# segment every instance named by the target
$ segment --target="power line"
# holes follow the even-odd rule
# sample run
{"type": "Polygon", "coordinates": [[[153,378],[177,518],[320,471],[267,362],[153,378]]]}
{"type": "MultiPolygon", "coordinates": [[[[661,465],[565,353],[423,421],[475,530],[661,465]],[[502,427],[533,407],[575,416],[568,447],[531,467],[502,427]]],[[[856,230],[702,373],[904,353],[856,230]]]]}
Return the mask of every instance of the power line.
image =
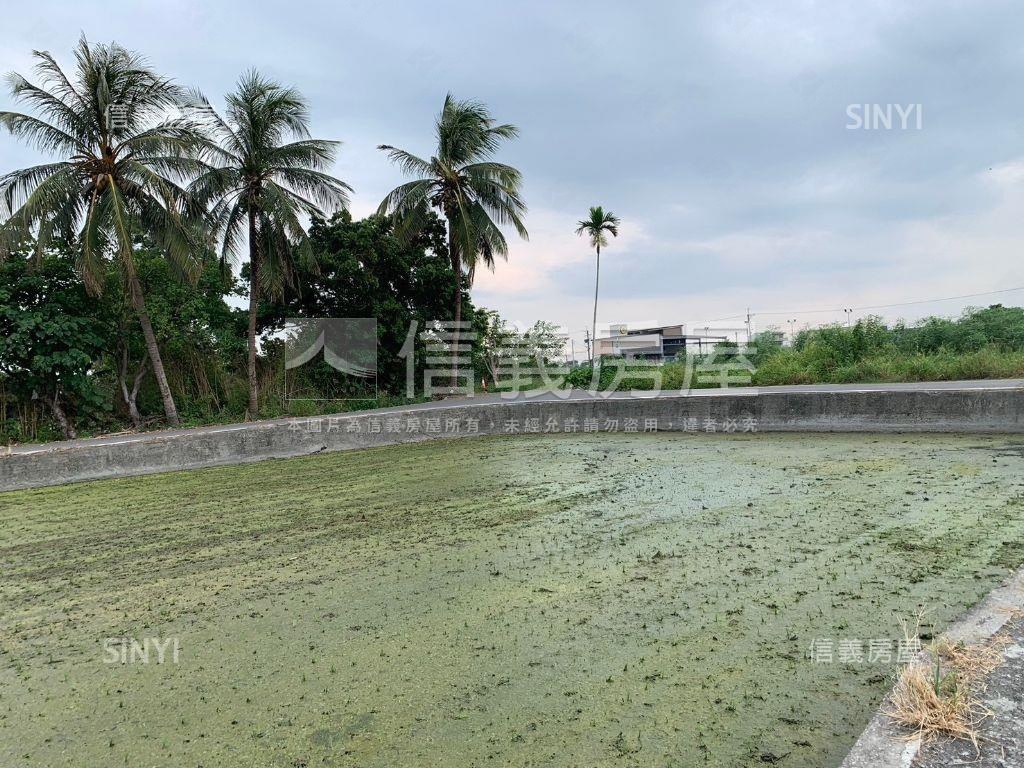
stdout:
{"type": "MultiPolygon", "coordinates": [[[[753,311],[748,314],[752,316],[781,316],[815,314],[836,313],[848,311],[863,311],[884,309],[933,303],[1024,291],[1024,286],[938,298],[916,300],[886,304],[851,307],[840,307],[824,309],[776,311],[753,311]]],[[[703,322],[710,323],[741,319],[746,318],[745,313],[709,320],[703,322]]],[[[699,323],[694,326],[699,328],[699,323]]]]}
{"type": "Polygon", "coordinates": [[[1024,290],[1024,286],[1019,287],[946,297],[894,303],[888,304],[814,310],[780,311],[765,311],[753,313],[759,315],[813,314],[818,313],[839,312],[849,308],[855,311],[862,311],[934,303],[1006,293],[1015,292],[1024,290]]]}
{"type": "MultiPolygon", "coordinates": [[[[735,315],[697,322],[687,322],[686,325],[699,328],[707,324],[732,320],[745,320],[758,316],[783,316],[866,311],[918,305],[973,298],[1024,291],[1024,286],[937,298],[916,300],[886,304],[851,307],[840,307],[825,309],[778,311],[750,311],[735,315]]],[[[582,329],[578,331],[567,331],[570,335],[589,333],[589,329],[582,329]]]]}
{"type": "MultiPolygon", "coordinates": [[[[742,319],[747,316],[743,314],[709,320],[705,321],[707,323],[720,322],[728,320],[742,319]]],[[[754,312],[750,315],[756,315],[761,313],[754,312]]]]}

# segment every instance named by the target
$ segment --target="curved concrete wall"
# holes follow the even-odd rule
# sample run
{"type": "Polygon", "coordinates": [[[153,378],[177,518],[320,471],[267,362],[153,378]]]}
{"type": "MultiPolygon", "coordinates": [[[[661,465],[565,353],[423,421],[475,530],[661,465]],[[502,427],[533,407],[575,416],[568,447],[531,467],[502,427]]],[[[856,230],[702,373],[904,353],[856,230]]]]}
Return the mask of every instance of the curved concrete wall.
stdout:
{"type": "Polygon", "coordinates": [[[765,392],[735,390],[709,395],[660,395],[656,397],[612,397],[445,403],[302,419],[284,420],[22,447],[0,458],[0,491],[296,456],[427,440],[498,434],[619,431],[760,432],[778,431],[1024,433],[1024,389],[957,389],[945,388],[930,390],[765,392]]]}

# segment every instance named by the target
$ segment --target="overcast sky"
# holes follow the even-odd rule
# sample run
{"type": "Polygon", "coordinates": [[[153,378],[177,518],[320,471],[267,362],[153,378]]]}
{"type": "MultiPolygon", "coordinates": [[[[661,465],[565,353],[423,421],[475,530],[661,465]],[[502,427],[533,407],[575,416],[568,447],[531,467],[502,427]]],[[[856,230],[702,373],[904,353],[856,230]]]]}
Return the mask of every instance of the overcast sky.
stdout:
{"type": "MultiPolygon", "coordinates": [[[[687,322],[692,330],[752,308],[755,328],[843,320],[843,313],[803,314],[808,309],[873,306],[1024,286],[1024,11],[1015,2],[678,2],[452,2],[144,2],[38,1],[5,7],[0,68],[30,74],[32,48],[47,49],[66,63],[80,31],[96,42],[114,40],[146,54],[157,69],[206,92],[217,105],[242,71],[250,67],[298,87],[311,100],[314,136],[344,141],[335,173],[354,187],[353,213],[365,216],[402,177],[374,147],[388,142],[429,157],[433,123],[446,92],[487,102],[498,119],[518,124],[522,135],[499,155],[524,173],[530,242],[512,241],[508,262],[477,278],[473,300],[521,323],[547,318],[580,333],[589,323],[593,297],[594,255],[573,230],[590,205],[602,204],[623,219],[621,234],[603,254],[599,322],[687,322]],[[866,103],[912,109],[904,129],[895,108],[891,129],[851,128],[866,103]]],[[[878,310],[889,318],[959,313],[965,305],[1024,302],[1024,292],[878,310]]],[[[0,137],[0,171],[33,161],[33,154],[7,135],[0,137]]]]}

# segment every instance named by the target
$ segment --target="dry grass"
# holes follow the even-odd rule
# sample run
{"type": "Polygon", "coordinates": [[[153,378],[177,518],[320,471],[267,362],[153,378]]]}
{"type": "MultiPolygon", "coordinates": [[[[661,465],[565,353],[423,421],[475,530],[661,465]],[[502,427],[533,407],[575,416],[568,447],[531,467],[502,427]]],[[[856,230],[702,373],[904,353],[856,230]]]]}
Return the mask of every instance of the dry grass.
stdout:
{"type": "MultiPolygon", "coordinates": [[[[913,662],[904,667],[899,674],[885,713],[897,722],[913,730],[913,735],[925,741],[941,736],[970,740],[978,751],[978,726],[992,713],[976,698],[983,688],[983,680],[1002,660],[1001,650],[1008,640],[1005,636],[997,635],[984,644],[974,645],[955,643],[944,637],[938,639],[926,649],[926,659],[913,662]]],[[[915,635],[920,622],[919,616],[914,631],[915,635]]],[[[904,633],[909,634],[905,623],[904,633]]]]}

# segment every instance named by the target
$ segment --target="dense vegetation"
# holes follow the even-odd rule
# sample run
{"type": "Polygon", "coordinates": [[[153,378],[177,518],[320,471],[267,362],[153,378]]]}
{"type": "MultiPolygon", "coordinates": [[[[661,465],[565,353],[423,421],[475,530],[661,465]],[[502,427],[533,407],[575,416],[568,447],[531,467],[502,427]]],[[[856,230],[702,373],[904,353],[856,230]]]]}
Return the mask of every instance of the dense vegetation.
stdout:
{"type": "MultiPolygon", "coordinates": [[[[363,407],[406,400],[406,360],[399,355],[413,321],[421,331],[432,320],[449,316],[454,283],[444,242],[444,225],[434,216],[411,241],[395,237],[392,219],[378,215],[356,222],[344,211],[328,221],[314,219],[309,236],[318,267],[314,271],[297,273],[295,282],[280,298],[258,302],[256,331],[263,341],[257,364],[261,416],[363,407]],[[378,326],[379,397],[370,401],[316,402],[340,377],[322,362],[304,367],[301,380],[285,376],[281,331],[288,317],[377,317],[378,326]]],[[[163,424],[161,397],[116,264],[109,264],[104,292],[90,295],[67,254],[49,254],[38,260],[14,253],[0,265],[0,436],[6,443],[163,424]]],[[[134,258],[171,390],[183,423],[194,424],[244,419],[249,411],[246,348],[247,310],[242,308],[243,280],[211,260],[195,283],[183,282],[153,244],[137,244],[134,258]]],[[[474,368],[478,377],[486,374],[485,333],[495,314],[474,308],[465,294],[462,306],[480,331],[474,368]]],[[[425,342],[417,337],[414,354],[414,381],[422,382],[425,342]]],[[[332,396],[348,398],[357,393],[334,390],[332,396]]]]}
{"type": "Polygon", "coordinates": [[[649,390],[658,386],[667,390],[721,386],[720,368],[730,372],[729,386],[870,382],[909,382],[1024,377],[1024,308],[995,305],[988,308],[967,310],[958,320],[932,316],[910,326],[902,322],[887,327],[879,317],[868,317],[851,326],[834,325],[801,331],[790,345],[784,345],[782,333],[769,330],[756,335],[748,349],[740,349],[733,343],[720,343],[710,355],[653,366],[605,359],[596,376],[590,366],[579,366],[567,376],[566,387],[590,387],[595,382],[599,390],[649,390]]]}
{"type": "Polygon", "coordinates": [[[1024,309],[995,305],[985,309],[967,311],[958,320],[930,317],[914,325],[898,324],[888,328],[878,317],[867,318],[850,327],[833,326],[799,333],[792,348],[784,348],[761,335],[757,358],[756,384],[773,384],[921,381],[1015,377],[1024,376],[1024,309]]]}

